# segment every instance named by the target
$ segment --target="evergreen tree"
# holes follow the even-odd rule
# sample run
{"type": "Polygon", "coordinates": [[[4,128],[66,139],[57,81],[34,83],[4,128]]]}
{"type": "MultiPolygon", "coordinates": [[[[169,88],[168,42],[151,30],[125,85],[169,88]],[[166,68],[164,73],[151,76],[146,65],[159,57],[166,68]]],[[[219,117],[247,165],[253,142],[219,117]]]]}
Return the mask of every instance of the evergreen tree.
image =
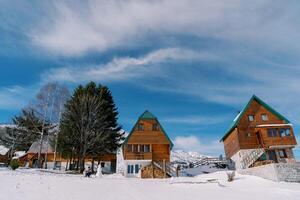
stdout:
{"type": "Polygon", "coordinates": [[[80,170],[84,171],[84,161],[87,155],[91,155],[95,158],[103,154],[114,151],[120,146],[120,142],[123,138],[123,133],[120,132],[121,128],[118,124],[117,121],[118,112],[113,100],[111,93],[108,88],[100,85],[96,86],[95,82],[91,82],[84,87],[80,85],[75,91],[72,97],[66,104],[64,114],[63,112],[60,128],[60,135],[58,139],[58,146],[65,156],[66,155],[70,156],[73,158],[78,158],[80,170]]]}
{"type": "MultiPolygon", "coordinates": [[[[16,150],[22,150],[27,151],[33,142],[34,142],[40,137],[40,133],[42,129],[42,121],[36,116],[32,110],[22,110],[21,116],[17,116],[13,118],[13,121],[15,125],[15,127],[7,127],[4,132],[0,135],[0,144],[7,147],[8,148],[13,152],[16,150]]],[[[45,129],[45,133],[47,133],[49,129],[45,129]]]]}

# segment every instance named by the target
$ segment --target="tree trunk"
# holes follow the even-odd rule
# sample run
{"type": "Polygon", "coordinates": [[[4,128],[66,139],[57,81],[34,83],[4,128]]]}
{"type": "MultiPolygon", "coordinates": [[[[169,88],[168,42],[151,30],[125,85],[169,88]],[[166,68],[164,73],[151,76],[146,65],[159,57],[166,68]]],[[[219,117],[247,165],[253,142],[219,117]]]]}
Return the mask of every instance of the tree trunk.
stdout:
{"type": "MultiPolygon", "coordinates": [[[[65,166],[65,171],[69,170],[68,169],[68,164],[69,162],[67,158],[66,168],[65,166]]],[[[71,162],[70,161],[70,163],[71,163],[71,162]]]]}
{"type": "Polygon", "coordinates": [[[83,172],[85,169],[85,156],[82,156],[80,159],[80,173],[84,173],[83,172]]]}
{"type": "Polygon", "coordinates": [[[77,158],[76,167],[76,171],[80,170],[79,169],[80,161],[79,155],[77,158]]]}
{"type": "Polygon", "coordinates": [[[92,160],[92,164],[91,169],[92,167],[92,173],[94,173],[94,162],[95,160],[93,156],[92,160]]]}

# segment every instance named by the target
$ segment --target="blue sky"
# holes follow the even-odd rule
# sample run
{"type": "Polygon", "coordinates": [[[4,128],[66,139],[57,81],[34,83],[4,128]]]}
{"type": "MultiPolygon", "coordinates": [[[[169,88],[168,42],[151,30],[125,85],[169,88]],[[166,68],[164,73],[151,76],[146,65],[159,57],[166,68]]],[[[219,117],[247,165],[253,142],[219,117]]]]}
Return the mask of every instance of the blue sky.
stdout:
{"type": "MultiPolygon", "coordinates": [[[[204,154],[218,155],[223,153],[223,145],[218,142],[231,122],[254,93],[287,117],[294,124],[297,137],[299,128],[300,68],[300,25],[300,5],[298,1],[270,1],[266,0],[242,1],[237,0],[221,1],[202,0],[198,1],[187,0],[178,2],[170,0],[150,1],[81,1],[0,1],[0,122],[6,123],[33,98],[40,87],[49,81],[57,81],[67,84],[71,90],[77,85],[92,81],[108,85],[112,90],[120,115],[119,123],[129,132],[138,116],[147,108],[157,116],[178,148],[197,151],[204,154]]],[[[300,159],[300,151],[296,149],[296,156],[300,159]]]]}

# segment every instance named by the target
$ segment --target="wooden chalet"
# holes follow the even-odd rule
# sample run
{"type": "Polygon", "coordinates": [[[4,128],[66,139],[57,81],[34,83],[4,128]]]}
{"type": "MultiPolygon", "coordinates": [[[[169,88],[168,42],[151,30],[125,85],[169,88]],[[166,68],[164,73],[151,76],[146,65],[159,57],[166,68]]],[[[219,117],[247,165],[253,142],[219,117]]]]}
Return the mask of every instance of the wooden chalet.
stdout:
{"type": "Polygon", "coordinates": [[[146,110],[138,119],[136,123],[130,133],[125,140],[122,147],[125,170],[124,174],[128,177],[156,178],[162,178],[170,175],[168,168],[170,160],[170,152],[173,146],[172,142],[158,120],[153,114],[146,110]]]}
{"type": "MultiPolygon", "coordinates": [[[[42,144],[41,155],[41,159],[43,168],[52,169],[64,169],[69,168],[73,169],[75,164],[77,163],[71,163],[71,168],[70,165],[69,160],[66,158],[62,157],[60,153],[55,151],[50,144],[50,140],[49,140],[45,137],[42,144]]],[[[34,142],[26,153],[26,154],[21,157],[19,157],[19,160],[22,166],[24,166],[32,168],[38,167],[38,154],[40,150],[40,141],[35,141],[37,142],[34,142]]],[[[100,157],[93,159],[101,165],[103,174],[104,173],[112,173],[116,172],[116,154],[114,153],[107,153],[107,154],[99,156],[100,157]]],[[[93,160],[91,156],[87,156],[85,160],[86,168],[92,166],[92,160],[93,160]]]]}
{"type": "Polygon", "coordinates": [[[289,120],[276,111],[256,96],[254,95],[243,109],[234,120],[230,127],[221,140],[224,144],[225,152],[227,159],[229,159],[234,167],[238,170],[270,163],[291,163],[296,162],[293,153],[293,149],[297,144],[294,132],[293,127],[289,120]]]}

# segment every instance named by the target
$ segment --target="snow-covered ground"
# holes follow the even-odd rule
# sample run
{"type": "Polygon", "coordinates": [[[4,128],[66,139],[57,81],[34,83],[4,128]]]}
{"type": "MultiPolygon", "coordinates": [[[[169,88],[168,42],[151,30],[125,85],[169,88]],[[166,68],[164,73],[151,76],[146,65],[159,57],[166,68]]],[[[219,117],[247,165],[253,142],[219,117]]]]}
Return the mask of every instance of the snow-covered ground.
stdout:
{"type": "Polygon", "coordinates": [[[252,199],[289,200],[287,199],[295,200],[300,199],[300,183],[277,183],[253,176],[237,175],[236,180],[230,183],[226,181],[227,177],[225,172],[219,172],[206,174],[191,178],[179,178],[147,180],[130,178],[124,178],[118,175],[111,175],[100,178],[84,178],[79,175],[72,175],[41,172],[34,170],[24,170],[10,171],[3,168],[0,172],[0,200],[62,200],[70,200],[101,199],[110,200],[164,200],[168,199],[173,200],[205,199],[216,200],[236,199],[243,200],[252,199]]]}

